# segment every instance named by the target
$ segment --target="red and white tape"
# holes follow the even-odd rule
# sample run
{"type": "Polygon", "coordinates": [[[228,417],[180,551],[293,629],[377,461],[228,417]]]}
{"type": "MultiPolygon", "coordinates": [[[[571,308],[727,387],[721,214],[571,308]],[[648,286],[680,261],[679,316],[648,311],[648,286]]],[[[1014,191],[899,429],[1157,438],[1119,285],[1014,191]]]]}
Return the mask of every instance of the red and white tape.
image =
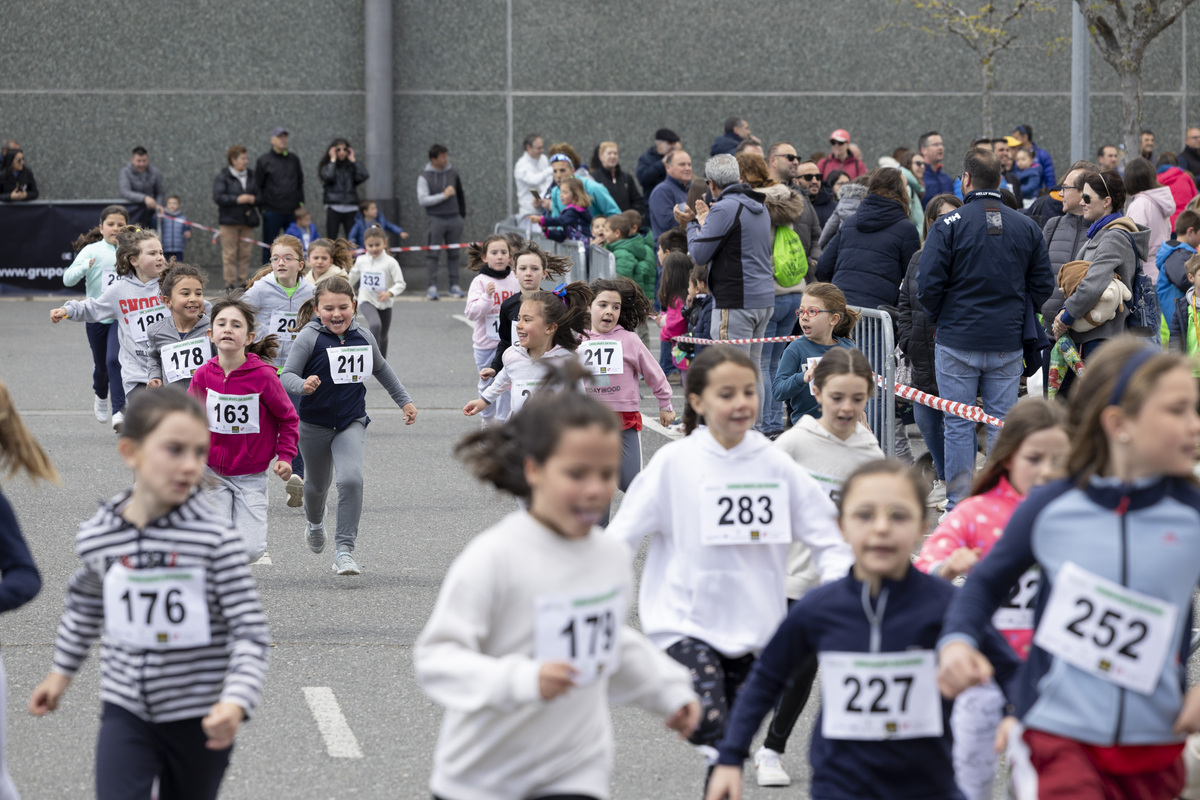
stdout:
{"type": "Polygon", "coordinates": [[[789,336],[739,339],[714,340],[694,337],[680,336],[672,340],[678,343],[683,343],[707,345],[723,344],[740,345],[744,344],[765,343],[790,342],[803,337],[797,336],[789,336]]]}
{"type": "MultiPolygon", "coordinates": [[[[419,252],[449,250],[468,248],[476,243],[465,242],[442,245],[393,247],[388,250],[392,252],[419,252]]],[[[179,220],[184,224],[213,234],[212,240],[214,244],[221,235],[220,230],[190,221],[179,220]]],[[[244,237],[238,237],[239,240],[247,242],[266,248],[271,245],[252,238],[244,237]]],[[[365,253],[365,249],[358,249],[353,251],[356,256],[365,253]]]]}

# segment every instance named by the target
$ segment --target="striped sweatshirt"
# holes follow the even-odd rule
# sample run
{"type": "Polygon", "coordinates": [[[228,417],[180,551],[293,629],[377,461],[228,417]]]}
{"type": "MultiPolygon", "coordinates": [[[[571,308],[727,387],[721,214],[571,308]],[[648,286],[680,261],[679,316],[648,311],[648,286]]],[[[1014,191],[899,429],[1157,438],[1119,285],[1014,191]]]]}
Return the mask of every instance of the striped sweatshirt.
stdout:
{"type": "Polygon", "coordinates": [[[140,531],[119,514],[131,498],[129,490],[102,504],[96,515],[82,525],[75,544],[83,565],[69,581],[66,609],[58,626],[53,671],[71,678],[77,673],[104,626],[103,580],[110,567],[118,562],[130,569],[189,566],[206,570],[207,600],[212,639],[208,646],[184,649],[149,650],[130,647],[104,638],[101,647],[101,700],[117,705],[152,723],[204,717],[215,702],[234,702],[250,717],[259,703],[268,660],[269,632],[240,536],[218,518],[198,493],[140,531]]]}

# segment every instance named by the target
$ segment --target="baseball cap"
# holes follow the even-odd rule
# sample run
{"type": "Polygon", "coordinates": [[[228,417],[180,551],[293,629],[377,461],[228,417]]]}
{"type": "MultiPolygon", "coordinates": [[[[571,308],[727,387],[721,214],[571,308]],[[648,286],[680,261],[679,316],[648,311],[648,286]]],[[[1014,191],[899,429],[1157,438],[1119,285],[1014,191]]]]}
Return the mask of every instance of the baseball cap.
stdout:
{"type": "Polygon", "coordinates": [[[1006,143],[1009,147],[1021,147],[1021,141],[1016,138],[1012,136],[1005,136],[1004,139],[1006,143]]]}
{"type": "Polygon", "coordinates": [[[287,129],[281,126],[277,126],[270,131],[270,137],[274,137],[282,135],[287,135],[288,133],[287,129]]]}
{"type": "Polygon", "coordinates": [[[849,142],[851,139],[850,134],[844,129],[836,129],[830,135],[830,139],[842,142],[849,142]]]}
{"type": "Polygon", "coordinates": [[[655,133],[654,138],[672,143],[679,142],[680,138],[673,130],[665,128],[660,128],[655,133]]]}

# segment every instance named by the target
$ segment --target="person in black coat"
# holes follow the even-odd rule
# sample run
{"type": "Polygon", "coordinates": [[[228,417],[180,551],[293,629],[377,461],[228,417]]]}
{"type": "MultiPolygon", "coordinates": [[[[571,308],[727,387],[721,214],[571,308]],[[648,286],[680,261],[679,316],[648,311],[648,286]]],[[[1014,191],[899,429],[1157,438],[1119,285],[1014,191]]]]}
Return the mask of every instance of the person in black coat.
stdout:
{"type": "Polygon", "coordinates": [[[324,187],[323,197],[327,214],[324,236],[336,240],[341,230],[347,236],[355,224],[359,200],[356,188],[370,177],[367,170],[357,162],[354,151],[347,140],[338,137],[329,146],[318,167],[318,173],[324,187]]]}
{"type": "Polygon", "coordinates": [[[239,145],[232,145],[227,152],[227,166],[216,175],[213,184],[213,201],[218,207],[218,221],[220,233],[224,279],[226,288],[232,288],[247,283],[249,275],[249,263],[253,245],[251,240],[260,220],[257,208],[261,198],[254,171],[248,167],[248,155],[246,147],[239,145]]]}
{"type": "Polygon", "coordinates": [[[635,210],[645,219],[647,215],[645,201],[632,175],[621,170],[619,163],[619,152],[616,142],[606,141],[598,145],[590,163],[591,177],[606,188],[621,211],[635,210]]]}
{"type": "Polygon", "coordinates": [[[5,154],[0,164],[0,200],[15,202],[36,200],[40,194],[32,170],[26,167],[23,152],[19,149],[10,149],[5,154]]]}
{"type": "MultiPolygon", "coordinates": [[[[305,204],[303,169],[299,157],[289,150],[289,133],[284,127],[276,127],[270,131],[271,149],[259,157],[254,168],[258,186],[263,219],[263,241],[269,244],[294,221],[294,211],[305,204]]],[[[270,247],[263,248],[263,263],[270,259],[270,247]]]]}
{"type": "Polygon", "coordinates": [[[912,257],[921,248],[918,232],[908,215],[908,197],[904,177],[897,168],[882,168],[873,172],[868,183],[868,193],[855,214],[845,221],[833,239],[822,253],[817,269],[816,280],[832,282],[844,292],[848,304],[871,309],[898,304],[899,288],[912,257]]]}
{"type": "Polygon", "coordinates": [[[680,149],[680,138],[673,130],[665,128],[659,128],[655,133],[655,143],[639,156],[636,173],[643,197],[648,198],[655,187],[666,178],[666,172],[664,160],[666,154],[675,149],[680,149]]]}

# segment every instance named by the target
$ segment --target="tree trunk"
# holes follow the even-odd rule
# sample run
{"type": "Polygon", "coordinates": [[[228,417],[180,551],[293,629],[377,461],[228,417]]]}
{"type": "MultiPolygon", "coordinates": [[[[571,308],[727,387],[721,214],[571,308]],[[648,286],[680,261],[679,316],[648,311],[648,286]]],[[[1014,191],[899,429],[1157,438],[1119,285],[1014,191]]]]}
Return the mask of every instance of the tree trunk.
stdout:
{"type": "Polygon", "coordinates": [[[1142,96],[1141,59],[1140,54],[1126,62],[1124,61],[1117,65],[1122,88],[1122,126],[1126,164],[1130,159],[1140,157],[1140,134],[1142,127],[1142,96]]]}
{"type": "Polygon", "coordinates": [[[982,73],[982,90],[981,94],[982,104],[982,135],[990,139],[993,135],[993,110],[992,106],[994,83],[994,64],[991,55],[984,55],[980,62],[982,73]]]}

